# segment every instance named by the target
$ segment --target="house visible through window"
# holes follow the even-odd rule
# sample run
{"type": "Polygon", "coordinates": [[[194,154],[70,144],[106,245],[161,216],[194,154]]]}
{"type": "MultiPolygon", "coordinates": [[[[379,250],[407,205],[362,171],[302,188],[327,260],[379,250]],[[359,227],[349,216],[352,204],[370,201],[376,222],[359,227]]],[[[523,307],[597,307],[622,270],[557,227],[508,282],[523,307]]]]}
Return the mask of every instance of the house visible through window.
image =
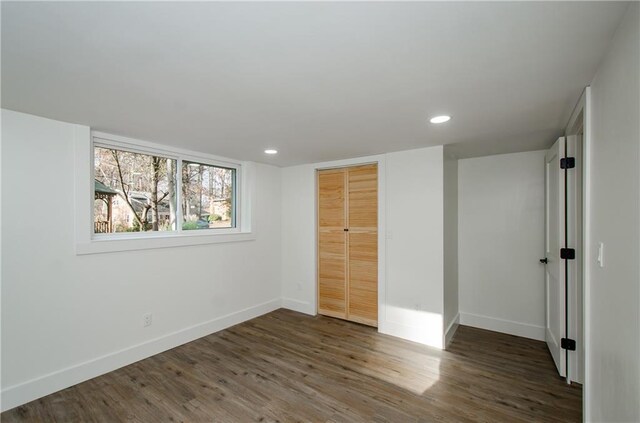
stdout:
{"type": "Polygon", "coordinates": [[[179,158],[128,151],[96,144],[94,151],[94,234],[133,232],[184,231],[223,228],[236,228],[235,193],[236,169],[183,160],[179,158]]]}

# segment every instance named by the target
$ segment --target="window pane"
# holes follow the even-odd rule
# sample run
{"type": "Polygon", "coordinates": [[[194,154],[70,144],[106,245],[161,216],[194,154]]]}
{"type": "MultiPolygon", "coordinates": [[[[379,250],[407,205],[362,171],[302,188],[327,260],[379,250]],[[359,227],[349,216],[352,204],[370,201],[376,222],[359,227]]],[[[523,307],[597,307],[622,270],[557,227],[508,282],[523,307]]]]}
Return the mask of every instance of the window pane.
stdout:
{"type": "Polygon", "coordinates": [[[235,200],[234,196],[235,188],[235,169],[231,169],[184,161],[182,168],[182,208],[183,220],[182,229],[187,230],[217,228],[230,228],[235,227],[235,200]]]}
{"type": "Polygon", "coordinates": [[[94,184],[95,188],[94,201],[94,233],[161,231],[173,231],[176,227],[176,160],[155,156],[99,147],[94,147],[94,184]]]}

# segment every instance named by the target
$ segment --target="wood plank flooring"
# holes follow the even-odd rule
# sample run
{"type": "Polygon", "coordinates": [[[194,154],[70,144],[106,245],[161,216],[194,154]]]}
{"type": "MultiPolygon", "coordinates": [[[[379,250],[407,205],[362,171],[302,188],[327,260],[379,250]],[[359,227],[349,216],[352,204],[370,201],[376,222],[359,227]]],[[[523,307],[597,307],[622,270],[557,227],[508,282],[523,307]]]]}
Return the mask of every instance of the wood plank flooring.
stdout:
{"type": "Polygon", "coordinates": [[[8,411],[1,415],[2,422],[303,422],[533,422],[568,422],[581,420],[581,388],[567,384],[558,376],[544,343],[463,326],[459,328],[448,351],[440,351],[377,333],[375,328],[321,316],[313,317],[286,310],[279,310],[152,357],[8,411]]]}

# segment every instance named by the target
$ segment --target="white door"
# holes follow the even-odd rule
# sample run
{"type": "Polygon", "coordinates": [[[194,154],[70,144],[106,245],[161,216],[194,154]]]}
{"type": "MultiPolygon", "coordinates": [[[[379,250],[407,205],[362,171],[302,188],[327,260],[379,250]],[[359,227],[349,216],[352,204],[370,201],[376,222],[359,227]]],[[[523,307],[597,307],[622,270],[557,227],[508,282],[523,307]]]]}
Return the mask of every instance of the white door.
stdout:
{"type": "Polygon", "coordinates": [[[560,250],[564,244],[565,239],[565,172],[560,167],[560,161],[565,155],[565,139],[561,136],[545,155],[545,255],[547,262],[545,266],[546,327],[545,338],[551,354],[561,376],[566,376],[566,350],[561,348],[561,339],[565,337],[566,324],[565,303],[566,294],[564,261],[560,257],[560,250]]]}

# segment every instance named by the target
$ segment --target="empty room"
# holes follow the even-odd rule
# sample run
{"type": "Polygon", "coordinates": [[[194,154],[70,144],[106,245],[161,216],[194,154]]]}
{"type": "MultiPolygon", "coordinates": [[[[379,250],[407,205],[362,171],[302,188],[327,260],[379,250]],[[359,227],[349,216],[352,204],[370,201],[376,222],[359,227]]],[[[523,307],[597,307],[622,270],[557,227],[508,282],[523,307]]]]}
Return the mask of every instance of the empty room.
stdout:
{"type": "Polygon", "coordinates": [[[1,1],[0,286],[0,421],[10,422],[640,422],[640,2],[312,2],[114,2],[1,1]]]}

